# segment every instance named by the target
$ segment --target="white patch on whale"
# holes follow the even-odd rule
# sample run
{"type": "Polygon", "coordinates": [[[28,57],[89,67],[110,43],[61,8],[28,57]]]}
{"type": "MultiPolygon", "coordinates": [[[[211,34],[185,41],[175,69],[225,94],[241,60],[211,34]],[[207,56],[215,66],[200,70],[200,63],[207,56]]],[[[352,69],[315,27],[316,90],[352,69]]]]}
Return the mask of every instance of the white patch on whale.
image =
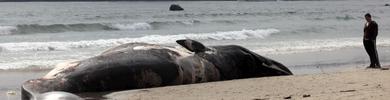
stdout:
{"type": "MultiPolygon", "coordinates": [[[[195,53],[193,53],[186,49],[182,47],[177,47],[179,46],[173,47],[162,46],[156,45],[147,45],[145,46],[137,46],[133,47],[133,50],[144,50],[159,49],[167,49],[175,52],[179,54],[180,55],[182,55],[179,58],[191,56],[195,53]]],[[[174,54],[169,54],[172,55],[174,54]]]]}
{"type": "Polygon", "coordinates": [[[82,98],[78,96],[67,92],[57,91],[53,91],[51,92],[47,92],[40,95],[35,99],[33,100],[85,100],[83,99],[82,98]]]}
{"type": "Polygon", "coordinates": [[[207,48],[211,49],[204,52],[206,53],[209,54],[217,54],[217,50],[215,48],[209,47],[207,48]]]}
{"type": "Polygon", "coordinates": [[[56,67],[43,77],[43,79],[52,79],[57,77],[59,73],[64,71],[70,68],[77,66],[79,63],[79,61],[73,60],[75,61],[70,61],[57,64],[56,67]]]}
{"type": "Polygon", "coordinates": [[[161,49],[161,46],[154,45],[152,46],[149,45],[145,46],[137,46],[133,47],[133,50],[144,50],[157,49],[161,49]]]}

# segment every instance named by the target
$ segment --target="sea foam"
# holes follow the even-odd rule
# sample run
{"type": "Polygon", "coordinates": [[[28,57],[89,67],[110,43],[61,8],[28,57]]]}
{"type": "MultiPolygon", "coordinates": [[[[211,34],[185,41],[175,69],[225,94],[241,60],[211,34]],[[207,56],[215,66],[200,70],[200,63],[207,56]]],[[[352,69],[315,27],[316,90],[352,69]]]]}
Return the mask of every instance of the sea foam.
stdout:
{"type": "Polygon", "coordinates": [[[65,42],[61,41],[51,42],[31,42],[9,43],[1,43],[0,48],[3,48],[3,51],[30,51],[41,51],[64,50],[68,50],[80,48],[106,47],[109,47],[132,42],[140,42],[160,44],[173,43],[179,39],[186,39],[205,40],[209,39],[210,40],[240,40],[252,38],[257,38],[262,39],[274,33],[278,33],[280,31],[276,29],[265,29],[247,30],[243,29],[245,30],[237,31],[212,32],[208,33],[189,33],[185,34],[167,35],[149,35],[141,37],[135,38],[130,38],[108,39],[93,40],[83,41],[75,41],[65,42]]]}
{"type": "MultiPolygon", "coordinates": [[[[328,51],[332,51],[341,49],[346,48],[354,48],[363,47],[362,41],[361,38],[338,38],[336,39],[315,39],[301,40],[285,41],[273,42],[265,44],[260,44],[264,47],[260,47],[255,50],[255,51],[262,54],[285,54],[300,53],[309,52],[328,51]]],[[[390,45],[390,40],[388,39],[380,39],[382,40],[377,40],[377,46],[380,47],[389,47],[390,45]]]]}
{"type": "Polygon", "coordinates": [[[135,23],[131,24],[113,24],[112,27],[114,28],[118,28],[120,30],[130,30],[134,31],[139,30],[149,30],[153,28],[152,25],[151,25],[147,23],[135,23]]]}

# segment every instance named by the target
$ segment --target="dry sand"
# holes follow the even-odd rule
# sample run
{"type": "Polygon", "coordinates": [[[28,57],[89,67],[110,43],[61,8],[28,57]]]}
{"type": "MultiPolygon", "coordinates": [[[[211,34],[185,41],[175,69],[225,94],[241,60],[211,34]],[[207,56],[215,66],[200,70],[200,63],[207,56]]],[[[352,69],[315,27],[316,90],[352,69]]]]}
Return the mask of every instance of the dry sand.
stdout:
{"type": "Polygon", "coordinates": [[[346,72],[339,72],[323,74],[299,75],[275,77],[268,77],[236,80],[217,82],[206,83],[164,87],[147,89],[124,91],[116,92],[105,95],[106,99],[129,100],[270,100],[289,99],[298,100],[302,99],[315,100],[388,100],[390,97],[390,70],[368,69],[359,69],[346,72]]]}

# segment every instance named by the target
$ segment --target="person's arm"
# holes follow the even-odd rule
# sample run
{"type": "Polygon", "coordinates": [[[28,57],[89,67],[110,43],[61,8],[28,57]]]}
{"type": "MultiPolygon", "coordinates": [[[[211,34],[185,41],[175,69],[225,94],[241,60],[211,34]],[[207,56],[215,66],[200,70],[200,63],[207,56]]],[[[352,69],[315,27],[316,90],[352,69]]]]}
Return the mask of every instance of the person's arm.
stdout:
{"type": "Polygon", "coordinates": [[[367,30],[368,32],[368,23],[365,23],[364,26],[364,31],[363,29],[364,34],[363,39],[367,39],[367,34],[368,34],[367,30]]]}
{"type": "MultiPolygon", "coordinates": [[[[375,33],[377,36],[378,32],[378,24],[375,22],[371,23],[373,24],[372,27],[373,25],[372,29],[373,33],[375,33]]],[[[375,35],[375,37],[376,37],[376,36],[375,35]]]]}

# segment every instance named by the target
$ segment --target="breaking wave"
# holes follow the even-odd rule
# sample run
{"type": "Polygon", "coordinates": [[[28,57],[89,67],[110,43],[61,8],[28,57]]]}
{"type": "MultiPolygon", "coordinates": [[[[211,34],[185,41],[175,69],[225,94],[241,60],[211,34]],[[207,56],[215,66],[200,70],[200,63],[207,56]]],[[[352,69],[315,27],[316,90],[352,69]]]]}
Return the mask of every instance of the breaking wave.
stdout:
{"type": "Polygon", "coordinates": [[[120,30],[133,31],[146,30],[150,30],[164,26],[170,25],[170,26],[174,25],[178,26],[189,25],[193,25],[199,23],[200,23],[200,21],[194,20],[190,20],[188,21],[170,21],[156,22],[158,21],[150,22],[128,23],[89,23],[67,24],[51,24],[47,25],[35,24],[24,24],[12,26],[0,26],[0,35],[22,34],[41,33],[53,33],[72,32],[79,32],[100,31],[115,31],[120,30]]]}
{"type": "Polygon", "coordinates": [[[49,25],[31,24],[25,24],[13,26],[0,26],[0,35],[22,34],[41,33],[53,33],[72,32],[78,32],[97,31],[104,31],[123,30],[130,30],[134,31],[139,30],[147,30],[152,29],[152,26],[147,23],[143,23],[123,24],[106,24],[98,23],[86,24],[82,23],[84,24],[53,24],[49,25]]]}
{"type": "Polygon", "coordinates": [[[134,38],[107,39],[96,40],[86,41],[62,42],[32,42],[10,43],[1,43],[0,46],[3,50],[1,51],[24,51],[28,50],[39,51],[65,50],[78,48],[101,47],[108,47],[122,44],[132,42],[138,42],[155,43],[159,44],[172,43],[179,39],[185,39],[208,40],[206,39],[215,40],[240,40],[252,38],[261,38],[259,39],[265,38],[270,35],[274,33],[278,33],[280,31],[276,29],[265,29],[249,30],[245,30],[237,31],[213,32],[209,33],[190,33],[186,34],[168,35],[150,35],[142,37],[134,38]]]}
{"type": "Polygon", "coordinates": [[[17,28],[13,26],[0,26],[0,35],[6,35],[11,34],[17,30],[17,28]]]}

